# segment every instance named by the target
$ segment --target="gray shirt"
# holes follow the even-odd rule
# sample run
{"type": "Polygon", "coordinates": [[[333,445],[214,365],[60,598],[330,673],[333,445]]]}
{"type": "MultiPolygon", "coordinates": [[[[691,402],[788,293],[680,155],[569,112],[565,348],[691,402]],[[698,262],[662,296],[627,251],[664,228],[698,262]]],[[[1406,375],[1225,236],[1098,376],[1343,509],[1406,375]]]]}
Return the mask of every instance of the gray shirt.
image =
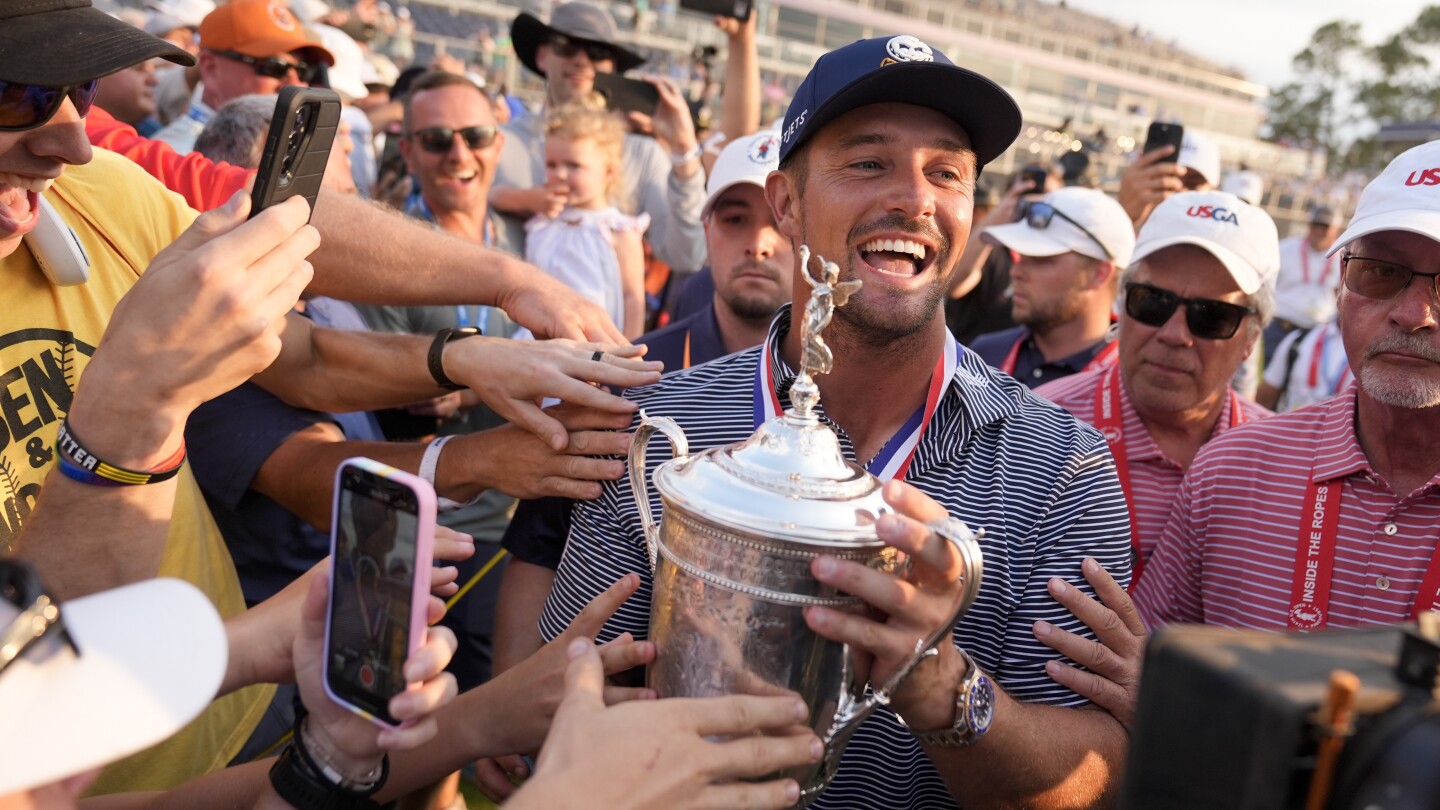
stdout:
{"type": "MultiPolygon", "coordinates": [[[[645,235],[652,246],[656,257],[678,273],[696,272],[705,262],[706,249],[700,215],[705,195],[704,172],[682,179],[675,174],[669,157],[654,139],[627,133],[623,146],[620,183],[617,205],[628,214],[648,213],[652,221],[645,235]]],[[[545,185],[544,134],[544,113],[524,116],[503,126],[505,137],[494,184],[498,187],[531,188],[545,185]]],[[[523,220],[517,216],[503,216],[511,245],[523,244],[523,220]]]]}

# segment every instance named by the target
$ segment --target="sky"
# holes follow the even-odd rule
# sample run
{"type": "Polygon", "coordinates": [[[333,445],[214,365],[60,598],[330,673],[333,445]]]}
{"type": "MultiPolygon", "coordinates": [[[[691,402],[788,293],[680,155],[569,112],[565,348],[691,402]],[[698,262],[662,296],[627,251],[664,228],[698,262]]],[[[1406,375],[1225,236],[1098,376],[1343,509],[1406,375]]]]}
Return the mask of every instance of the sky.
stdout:
{"type": "Polygon", "coordinates": [[[1184,49],[1218,63],[1240,68],[1250,80],[1274,88],[1291,79],[1290,59],[1307,45],[1316,28],[1335,19],[1357,20],[1362,23],[1362,39],[1371,45],[1409,25],[1426,5],[1440,4],[1438,0],[1239,0],[1070,0],[1068,5],[1128,25],[1136,24],[1164,39],[1174,39],[1184,49]]]}

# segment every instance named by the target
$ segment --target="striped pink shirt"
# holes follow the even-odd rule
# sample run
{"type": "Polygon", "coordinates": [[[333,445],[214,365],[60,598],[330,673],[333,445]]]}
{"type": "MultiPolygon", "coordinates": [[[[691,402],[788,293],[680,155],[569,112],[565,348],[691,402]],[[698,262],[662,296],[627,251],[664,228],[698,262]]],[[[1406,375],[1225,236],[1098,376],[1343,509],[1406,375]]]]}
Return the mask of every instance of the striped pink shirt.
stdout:
{"type": "Polygon", "coordinates": [[[1369,465],[1355,432],[1356,390],[1353,384],[1337,396],[1308,407],[1235,428],[1203,448],[1180,487],[1172,518],[1133,596],[1144,620],[1152,627],[1175,621],[1272,630],[1286,629],[1305,497],[1312,478],[1317,482],[1340,480],[1340,512],[1329,609],[1330,627],[1407,622],[1440,537],[1440,474],[1402,498],[1369,465]]]}
{"type": "MultiPolygon", "coordinates": [[[[1134,525],[1139,538],[1141,559],[1149,560],[1174,509],[1175,493],[1180,486],[1184,471],[1177,463],[1166,456],[1150,435],[1132,404],[1122,377],[1119,398],[1125,449],[1129,467],[1129,482],[1123,481],[1135,513],[1134,525]]],[[[1034,393],[1050,400],[1083,422],[1093,425],[1096,421],[1097,384],[1105,368],[1076,374],[1040,386],[1034,393]]],[[[1240,398],[1243,422],[1271,416],[1270,411],[1252,401],[1240,398]]],[[[1231,398],[1228,389],[1212,439],[1230,427],[1233,420],[1231,398]]]]}

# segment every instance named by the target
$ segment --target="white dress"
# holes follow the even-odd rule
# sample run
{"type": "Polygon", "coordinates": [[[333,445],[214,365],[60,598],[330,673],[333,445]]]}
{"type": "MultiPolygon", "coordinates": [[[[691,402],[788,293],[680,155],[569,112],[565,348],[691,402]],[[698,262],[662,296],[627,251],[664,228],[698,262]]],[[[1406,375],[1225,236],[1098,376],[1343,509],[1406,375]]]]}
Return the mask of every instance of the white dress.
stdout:
{"type": "Polygon", "coordinates": [[[618,329],[623,329],[625,312],[619,265],[611,235],[616,232],[633,231],[643,234],[649,223],[649,215],[630,216],[613,207],[589,210],[566,207],[554,218],[536,216],[526,223],[526,259],[582,295],[605,309],[618,329]]]}

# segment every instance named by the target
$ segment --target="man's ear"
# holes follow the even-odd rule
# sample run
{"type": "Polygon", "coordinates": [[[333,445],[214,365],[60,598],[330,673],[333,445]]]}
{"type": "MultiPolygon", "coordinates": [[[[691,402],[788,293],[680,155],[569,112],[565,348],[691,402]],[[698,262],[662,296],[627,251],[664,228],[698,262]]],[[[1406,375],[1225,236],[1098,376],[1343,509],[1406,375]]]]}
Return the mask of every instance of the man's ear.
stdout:
{"type": "Polygon", "coordinates": [[[1104,260],[1106,261],[1097,261],[1093,264],[1094,269],[1092,278],[1087,288],[1092,290],[1097,289],[1101,289],[1112,284],[1117,274],[1115,266],[1112,261],[1104,260]]]}
{"type": "Polygon", "coordinates": [[[802,240],[803,232],[799,207],[799,201],[793,179],[783,171],[775,170],[766,177],[765,195],[780,234],[792,240],[802,240]]]}

